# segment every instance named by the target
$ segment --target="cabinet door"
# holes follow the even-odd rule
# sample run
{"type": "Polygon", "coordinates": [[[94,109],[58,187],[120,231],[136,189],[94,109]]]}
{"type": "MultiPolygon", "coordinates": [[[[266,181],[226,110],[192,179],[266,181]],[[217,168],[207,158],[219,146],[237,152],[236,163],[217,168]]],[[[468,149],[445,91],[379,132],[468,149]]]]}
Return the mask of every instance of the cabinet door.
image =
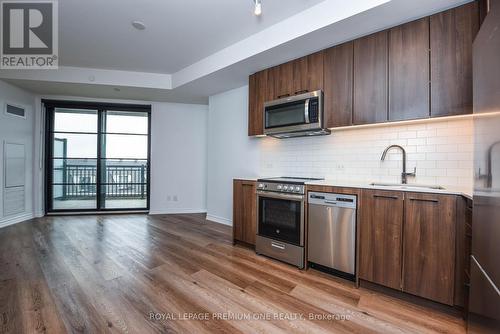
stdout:
{"type": "Polygon", "coordinates": [[[259,135],[263,135],[263,125],[264,103],[266,101],[268,92],[268,71],[264,70],[254,74],[249,77],[249,101],[248,124],[248,135],[251,136],[259,135]]]}
{"type": "Polygon", "coordinates": [[[456,196],[415,193],[407,193],[405,204],[405,218],[403,252],[404,261],[403,270],[403,291],[449,305],[453,305],[454,299],[455,251],[455,244],[456,196]]]}
{"type": "Polygon", "coordinates": [[[271,100],[283,98],[293,95],[293,61],[292,61],[274,67],[270,69],[272,71],[273,93],[274,96],[271,100]]]}
{"type": "Polygon", "coordinates": [[[360,230],[359,253],[359,278],[396,289],[401,289],[401,270],[403,210],[403,193],[399,192],[367,190],[363,190],[360,209],[360,219],[359,226],[360,230]]]}
{"type": "Polygon", "coordinates": [[[383,31],[354,41],[354,91],[353,124],[367,124],[387,121],[388,117],[388,84],[387,80],[388,70],[388,31],[383,31]]]}
{"type": "Polygon", "coordinates": [[[254,181],[233,180],[233,241],[242,241],[248,244],[255,245],[256,227],[256,186],[254,181]]]}
{"type": "Polygon", "coordinates": [[[420,20],[415,21],[390,29],[389,36],[389,120],[393,121],[426,118],[430,116],[429,103],[429,56],[429,19],[425,18],[420,20]]]}
{"type": "Polygon", "coordinates": [[[462,6],[430,16],[431,75],[431,117],[466,114],[472,113],[473,100],[472,75],[472,44],[479,28],[479,14],[478,3],[474,1],[462,6]]]}
{"type": "Polygon", "coordinates": [[[346,126],[352,125],[353,79],[353,43],[349,42],[344,44],[330,48],[325,51],[324,66],[324,111],[325,123],[327,128],[346,126]]]}
{"type": "Polygon", "coordinates": [[[322,51],[298,59],[293,62],[293,94],[295,95],[318,90],[323,90],[323,72],[324,52],[322,51]]]}

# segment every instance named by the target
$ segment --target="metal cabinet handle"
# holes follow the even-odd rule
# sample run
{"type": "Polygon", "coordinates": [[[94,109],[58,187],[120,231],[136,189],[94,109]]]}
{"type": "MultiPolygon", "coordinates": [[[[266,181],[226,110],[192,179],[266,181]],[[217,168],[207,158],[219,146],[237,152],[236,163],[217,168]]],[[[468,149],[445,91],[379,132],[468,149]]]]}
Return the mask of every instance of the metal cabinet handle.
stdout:
{"type": "Polygon", "coordinates": [[[276,97],[279,99],[287,97],[291,96],[290,95],[288,92],[287,94],[279,95],[276,97]]]}
{"type": "Polygon", "coordinates": [[[409,198],[409,200],[414,201],[428,202],[435,203],[439,203],[439,200],[433,199],[425,199],[413,198],[409,198]]]}
{"type": "Polygon", "coordinates": [[[373,195],[373,197],[378,198],[392,199],[396,200],[400,198],[397,196],[380,195],[373,195]]]}
{"type": "Polygon", "coordinates": [[[304,90],[297,91],[293,94],[296,95],[303,94],[308,92],[308,90],[306,89],[304,90]]]}

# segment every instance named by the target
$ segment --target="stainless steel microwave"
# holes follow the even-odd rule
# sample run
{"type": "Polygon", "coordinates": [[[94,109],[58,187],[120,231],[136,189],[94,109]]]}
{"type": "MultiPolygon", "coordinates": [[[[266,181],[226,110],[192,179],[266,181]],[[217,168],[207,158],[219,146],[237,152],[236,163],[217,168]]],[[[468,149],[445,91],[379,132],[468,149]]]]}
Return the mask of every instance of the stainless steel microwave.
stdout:
{"type": "Polygon", "coordinates": [[[284,138],[304,136],[323,135],[330,134],[329,130],[325,128],[323,106],[323,92],[319,90],[318,91],[310,92],[264,103],[264,134],[279,138],[284,138]]]}

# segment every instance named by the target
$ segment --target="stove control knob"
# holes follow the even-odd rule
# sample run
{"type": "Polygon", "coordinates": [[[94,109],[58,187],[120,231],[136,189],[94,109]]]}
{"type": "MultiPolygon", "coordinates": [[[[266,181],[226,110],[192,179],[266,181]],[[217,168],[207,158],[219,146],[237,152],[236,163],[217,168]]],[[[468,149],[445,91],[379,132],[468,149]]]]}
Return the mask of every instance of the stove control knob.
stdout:
{"type": "Polygon", "coordinates": [[[282,190],[282,185],[278,185],[277,188],[278,190],[282,190]]]}
{"type": "Polygon", "coordinates": [[[286,185],[284,186],[283,187],[283,191],[288,191],[288,186],[286,185]]]}
{"type": "Polygon", "coordinates": [[[263,189],[264,188],[264,184],[260,183],[258,186],[259,189],[263,189]]]}
{"type": "Polygon", "coordinates": [[[295,192],[300,192],[300,190],[301,190],[299,186],[296,186],[295,188],[295,192]]]}

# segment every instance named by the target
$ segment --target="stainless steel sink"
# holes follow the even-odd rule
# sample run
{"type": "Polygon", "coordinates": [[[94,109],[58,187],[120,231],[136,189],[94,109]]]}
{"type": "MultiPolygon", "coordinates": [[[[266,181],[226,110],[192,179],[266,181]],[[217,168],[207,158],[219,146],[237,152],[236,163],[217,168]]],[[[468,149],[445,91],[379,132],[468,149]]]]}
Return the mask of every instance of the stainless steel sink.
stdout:
{"type": "Polygon", "coordinates": [[[395,187],[405,189],[412,188],[425,189],[440,190],[444,190],[445,188],[441,186],[437,185],[431,185],[411,184],[391,183],[381,183],[373,182],[375,183],[370,183],[371,186],[388,187],[395,187]]]}

